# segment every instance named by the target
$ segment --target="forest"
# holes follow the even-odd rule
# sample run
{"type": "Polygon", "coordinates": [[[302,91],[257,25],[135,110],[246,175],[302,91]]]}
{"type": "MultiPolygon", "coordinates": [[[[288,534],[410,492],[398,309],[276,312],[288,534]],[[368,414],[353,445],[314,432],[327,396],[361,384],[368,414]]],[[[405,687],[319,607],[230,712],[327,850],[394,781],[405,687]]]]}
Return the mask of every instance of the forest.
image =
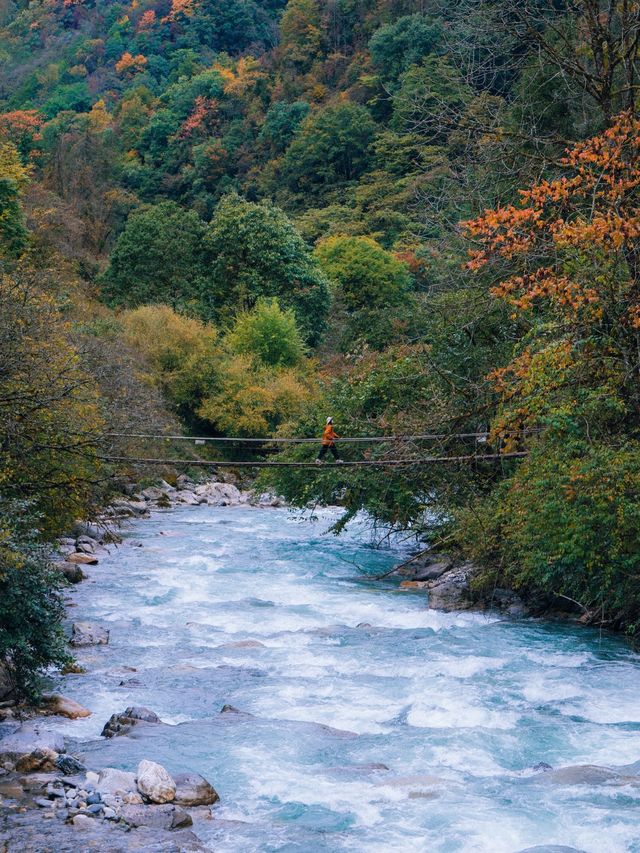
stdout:
{"type": "Polygon", "coordinates": [[[582,606],[593,624],[637,634],[640,629],[640,202],[640,3],[632,0],[137,0],[7,0],[0,15],[0,657],[17,671],[28,694],[41,667],[67,660],[61,629],[61,585],[47,557],[51,541],[104,504],[131,470],[104,457],[141,453],[135,441],[110,434],[139,432],[263,438],[262,454],[285,461],[312,461],[315,450],[304,444],[276,451],[272,437],[318,437],[329,414],[340,435],[398,438],[344,447],[344,460],[416,459],[443,455],[475,458],[452,464],[266,470],[257,481],[301,507],[340,503],[345,512],[335,531],[363,509],[376,523],[416,534],[425,547],[442,548],[483,565],[481,584],[507,586],[529,596],[565,596],[582,606]],[[439,435],[428,443],[403,436],[439,435]]]}

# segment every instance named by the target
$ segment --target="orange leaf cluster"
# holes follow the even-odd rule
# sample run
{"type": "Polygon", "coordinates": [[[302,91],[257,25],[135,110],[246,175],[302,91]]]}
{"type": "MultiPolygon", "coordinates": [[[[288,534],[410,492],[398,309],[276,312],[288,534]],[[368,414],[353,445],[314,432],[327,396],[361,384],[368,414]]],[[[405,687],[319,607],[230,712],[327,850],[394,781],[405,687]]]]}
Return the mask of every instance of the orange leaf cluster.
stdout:
{"type": "Polygon", "coordinates": [[[141,54],[134,56],[129,52],[125,52],[115,66],[116,71],[121,74],[134,74],[144,69],[144,68],[147,63],[146,57],[141,54]]]}
{"type": "MultiPolygon", "coordinates": [[[[640,236],[640,210],[638,198],[640,183],[640,118],[627,112],[618,116],[609,128],[600,135],[575,145],[561,161],[566,173],[553,180],[542,180],[530,189],[521,191],[521,204],[486,211],[478,218],[462,223],[466,232],[477,244],[470,254],[467,268],[476,272],[496,260],[520,269],[491,291],[496,297],[505,298],[519,310],[528,310],[539,300],[546,300],[575,314],[585,308],[589,309],[591,318],[599,316],[596,307],[602,296],[594,282],[580,282],[580,273],[570,275],[567,264],[571,259],[582,258],[582,269],[590,268],[585,258],[597,260],[602,268],[622,268],[630,254],[637,253],[637,243],[640,236]]],[[[628,312],[634,323],[640,308],[633,303],[628,312]]],[[[638,282],[629,282],[628,292],[638,292],[638,282]]],[[[629,276],[636,274],[629,268],[629,276]]]]}
{"type": "Polygon", "coordinates": [[[209,99],[199,95],[195,100],[193,109],[191,113],[183,123],[177,134],[178,138],[186,138],[190,136],[198,130],[210,124],[212,119],[217,116],[217,109],[218,105],[216,99],[209,99]]]}
{"type": "Polygon", "coordinates": [[[149,9],[144,12],[140,18],[137,24],[137,31],[139,32],[148,30],[152,28],[156,22],[156,13],[153,9],[149,9]]]}

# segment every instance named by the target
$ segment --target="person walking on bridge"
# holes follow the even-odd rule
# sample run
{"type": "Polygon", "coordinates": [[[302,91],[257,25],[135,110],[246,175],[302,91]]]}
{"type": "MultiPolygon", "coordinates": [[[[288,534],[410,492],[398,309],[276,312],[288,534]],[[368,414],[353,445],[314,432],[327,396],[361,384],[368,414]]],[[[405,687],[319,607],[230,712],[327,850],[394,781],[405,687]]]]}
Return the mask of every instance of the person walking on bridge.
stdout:
{"type": "Polygon", "coordinates": [[[343,461],[339,456],[335,444],[335,440],[339,439],[339,437],[334,430],[332,417],[328,417],[323,431],[322,444],[316,462],[317,465],[321,464],[326,454],[330,451],[335,459],[336,463],[342,463],[343,461]]]}

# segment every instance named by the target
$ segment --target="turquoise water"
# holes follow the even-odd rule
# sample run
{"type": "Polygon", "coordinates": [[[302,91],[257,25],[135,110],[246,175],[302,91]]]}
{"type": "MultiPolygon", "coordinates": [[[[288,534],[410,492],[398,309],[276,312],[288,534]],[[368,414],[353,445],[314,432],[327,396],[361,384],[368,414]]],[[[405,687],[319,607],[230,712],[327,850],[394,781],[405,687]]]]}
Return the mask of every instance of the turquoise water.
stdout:
{"type": "Polygon", "coordinates": [[[94,711],[92,718],[63,724],[92,765],[134,769],[141,757],[155,759],[174,772],[194,770],[208,777],[222,796],[215,820],[198,824],[197,833],[219,853],[359,851],[485,851],[511,853],[533,845],[564,844],[592,853],[640,850],[640,778],[609,784],[569,784],[532,768],[542,761],[556,768],[580,764],[627,765],[640,760],[640,658],[620,640],[570,626],[428,611],[423,595],[400,592],[391,585],[362,580],[358,566],[372,573],[387,570],[401,554],[368,548],[366,531],[357,524],[340,539],[324,533],[335,516],[329,511],[310,522],[283,510],[201,506],[158,513],[130,529],[127,541],[91,570],[91,579],[73,591],[71,615],[103,623],[111,629],[110,646],[91,648],[80,655],[90,672],[65,678],[62,689],[94,711]],[[131,704],[147,705],[166,723],[143,737],[98,738],[107,717],[131,704]],[[219,714],[226,702],[251,715],[219,714]],[[262,645],[229,645],[251,640],[262,645]]]}

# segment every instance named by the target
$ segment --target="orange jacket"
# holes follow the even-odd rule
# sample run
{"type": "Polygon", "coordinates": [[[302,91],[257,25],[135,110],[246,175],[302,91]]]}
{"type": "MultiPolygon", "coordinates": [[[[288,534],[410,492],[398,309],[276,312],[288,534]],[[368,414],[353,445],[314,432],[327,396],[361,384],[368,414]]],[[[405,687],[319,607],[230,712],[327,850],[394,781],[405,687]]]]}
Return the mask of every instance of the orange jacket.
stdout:
{"type": "Polygon", "coordinates": [[[322,445],[327,446],[333,445],[335,439],[338,439],[339,437],[335,432],[332,424],[327,424],[324,429],[322,439],[322,445]]]}

